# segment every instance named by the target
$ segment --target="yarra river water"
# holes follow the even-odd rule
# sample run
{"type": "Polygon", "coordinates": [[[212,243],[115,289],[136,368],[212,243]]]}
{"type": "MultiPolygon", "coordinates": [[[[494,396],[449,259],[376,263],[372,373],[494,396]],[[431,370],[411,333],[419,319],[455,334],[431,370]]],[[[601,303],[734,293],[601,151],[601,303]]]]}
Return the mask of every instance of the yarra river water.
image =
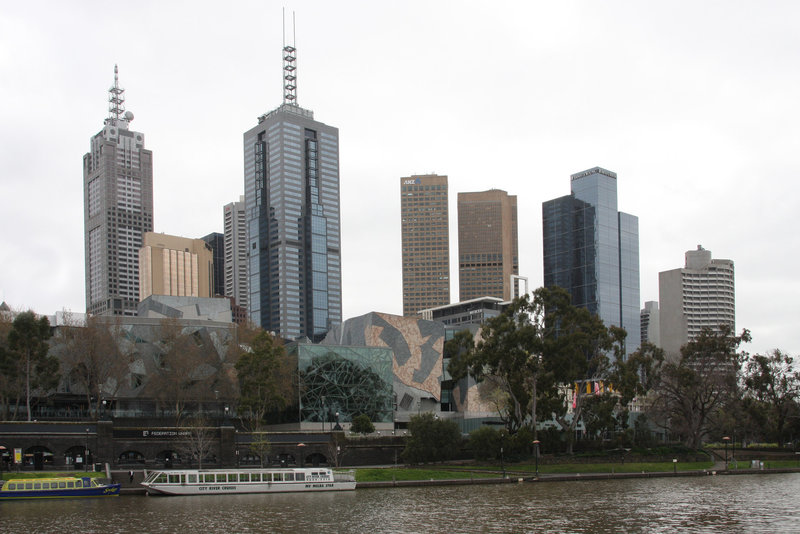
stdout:
{"type": "Polygon", "coordinates": [[[60,532],[81,533],[306,533],[329,532],[366,533],[557,532],[796,532],[800,533],[800,474],[767,474],[761,475],[717,476],[437,487],[388,488],[312,494],[247,495],[179,497],[123,496],[119,498],[0,503],[0,533],[28,533],[60,532]]]}

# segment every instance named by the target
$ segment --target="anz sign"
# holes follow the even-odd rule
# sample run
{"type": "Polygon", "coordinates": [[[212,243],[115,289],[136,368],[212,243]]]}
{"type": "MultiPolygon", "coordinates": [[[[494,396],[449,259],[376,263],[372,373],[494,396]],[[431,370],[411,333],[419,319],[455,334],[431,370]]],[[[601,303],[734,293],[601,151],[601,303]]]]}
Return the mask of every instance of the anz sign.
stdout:
{"type": "Polygon", "coordinates": [[[403,181],[403,185],[413,185],[422,183],[420,178],[415,178],[417,179],[406,179],[403,181]]]}

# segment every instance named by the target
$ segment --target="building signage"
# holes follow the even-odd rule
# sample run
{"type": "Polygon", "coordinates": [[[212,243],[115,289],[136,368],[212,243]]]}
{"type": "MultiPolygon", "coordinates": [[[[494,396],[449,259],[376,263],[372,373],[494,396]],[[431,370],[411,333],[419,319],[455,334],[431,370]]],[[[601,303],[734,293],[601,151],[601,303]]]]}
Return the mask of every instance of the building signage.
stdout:
{"type": "Polygon", "coordinates": [[[407,179],[403,181],[403,185],[410,185],[419,184],[421,183],[421,179],[419,178],[415,178],[417,179],[407,179]]]}

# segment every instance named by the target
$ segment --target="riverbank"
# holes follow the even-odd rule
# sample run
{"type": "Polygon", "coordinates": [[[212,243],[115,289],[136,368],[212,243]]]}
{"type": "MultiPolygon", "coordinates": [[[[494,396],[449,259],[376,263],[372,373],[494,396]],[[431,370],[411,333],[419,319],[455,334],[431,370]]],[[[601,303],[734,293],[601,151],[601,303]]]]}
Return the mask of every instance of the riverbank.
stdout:
{"type": "Polygon", "coordinates": [[[477,484],[503,484],[601,480],[624,479],[659,478],[718,476],[737,475],[758,475],[788,473],[800,473],[800,468],[779,468],[777,469],[697,470],[649,472],[629,472],[617,473],[613,472],[603,473],[542,474],[538,476],[526,474],[508,474],[504,477],[497,477],[493,478],[404,480],[357,482],[356,489],[398,487],[470,485],[477,484]]]}

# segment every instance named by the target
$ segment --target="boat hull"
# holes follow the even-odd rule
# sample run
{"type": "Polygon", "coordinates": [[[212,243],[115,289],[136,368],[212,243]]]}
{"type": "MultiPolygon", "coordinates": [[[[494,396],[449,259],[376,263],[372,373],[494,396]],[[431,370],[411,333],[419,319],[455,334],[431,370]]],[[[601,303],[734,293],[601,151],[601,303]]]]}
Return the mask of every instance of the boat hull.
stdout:
{"type": "Polygon", "coordinates": [[[68,490],[59,489],[53,490],[37,490],[15,491],[0,491],[0,501],[7,500],[49,499],[58,498],[66,498],[109,497],[118,496],[120,491],[120,484],[110,484],[112,485],[84,488],[79,488],[68,490]]]}
{"type": "Polygon", "coordinates": [[[196,484],[177,485],[173,484],[143,484],[148,492],[155,494],[172,495],[201,495],[271,493],[330,491],[346,491],[355,489],[356,482],[285,482],[283,483],[260,483],[196,484]]]}

